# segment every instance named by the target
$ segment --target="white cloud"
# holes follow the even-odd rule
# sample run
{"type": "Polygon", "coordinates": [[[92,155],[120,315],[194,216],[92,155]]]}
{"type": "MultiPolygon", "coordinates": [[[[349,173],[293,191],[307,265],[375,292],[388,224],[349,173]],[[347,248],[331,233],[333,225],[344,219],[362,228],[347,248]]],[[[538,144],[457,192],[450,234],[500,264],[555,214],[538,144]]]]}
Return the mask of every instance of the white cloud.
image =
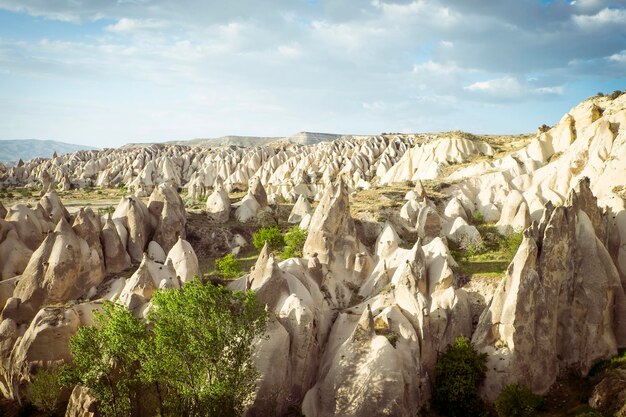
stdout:
{"type": "Polygon", "coordinates": [[[291,44],[279,45],[277,49],[279,53],[280,54],[286,57],[291,58],[297,58],[302,57],[303,53],[299,44],[297,43],[289,43],[291,44]]]}
{"type": "Polygon", "coordinates": [[[474,92],[482,92],[497,95],[505,95],[507,96],[520,94],[523,90],[522,86],[516,78],[509,76],[504,76],[506,77],[477,82],[465,87],[466,90],[474,92]]]}
{"type": "Polygon", "coordinates": [[[413,67],[413,73],[418,74],[449,75],[456,74],[466,71],[472,71],[469,69],[463,69],[459,67],[455,62],[451,62],[444,64],[430,60],[419,64],[415,64],[413,67]]]}
{"type": "Polygon", "coordinates": [[[540,95],[563,95],[565,91],[563,86],[552,86],[548,87],[542,87],[531,90],[533,92],[540,95]]]}
{"type": "Polygon", "coordinates": [[[609,60],[618,63],[626,63],[626,50],[622,50],[621,52],[617,53],[614,54],[609,57],[609,60]]]}
{"type": "MultiPolygon", "coordinates": [[[[275,129],[320,129],[352,132],[369,130],[373,126],[386,131],[396,126],[414,126],[419,130],[450,127],[450,121],[463,120],[457,127],[469,129],[479,122],[466,114],[497,103],[522,109],[530,99],[537,106],[561,96],[558,116],[573,105],[568,89],[597,91],[600,78],[613,80],[623,77],[626,54],[626,10],[606,7],[607,0],[578,0],[574,3],[509,0],[485,2],[461,0],[341,0],[297,1],[289,0],[206,2],[199,0],[88,0],[0,0],[0,9],[17,11],[48,19],[77,22],[66,31],[46,32],[43,24],[41,38],[34,38],[28,29],[11,31],[11,38],[0,39],[0,80],[4,87],[0,102],[13,103],[26,89],[11,80],[27,79],[38,96],[58,94],[57,104],[65,99],[58,85],[94,85],[87,100],[107,100],[114,86],[142,85],[159,113],[207,130],[201,134],[210,135],[218,124],[224,134],[238,126],[252,134],[278,133],[275,129]],[[193,91],[210,98],[195,111],[171,104],[180,91],[193,91]],[[244,114],[252,109],[258,109],[258,115],[244,114]],[[452,116],[450,108],[460,110],[452,116]],[[181,114],[183,110],[197,119],[181,114]]],[[[128,96],[134,88],[120,88],[110,107],[130,108],[128,96]]],[[[488,114],[479,127],[488,132],[496,117],[488,114]]],[[[176,129],[163,122],[157,126],[174,136],[176,129]]],[[[9,104],[5,119],[19,116],[9,104]]],[[[23,121],[22,126],[43,125],[36,120],[23,121]]],[[[526,123],[523,117],[505,123],[526,123]]],[[[626,0],[614,0],[611,4],[626,5],[626,0]]],[[[537,111],[528,105],[526,115],[537,111]]]]}
{"type": "Polygon", "coordinates": [[[163,28],[167,26],[166,22],[154,19],[140,19],[120,18],[117,23],[110,25],[106,26],[106,30],[110,32],[119,33],[133,32],[138,30],[153,29],[158,29],[163,28]]]}
{"type": "Polygon", "coordinates": [[[574,15],[573,20],[577,25],[586,30],[599,29],[605,30],[607,25],[613,24],[620,25],[626,25],[626,10],[620,9],[614,9],[604,8],[597,13],[592,15],[574,15]]]}
{"type": "Polygon", "coordinates": [[[535,86],[537,79],[531,78],[525,82],[522,82],[514,76],[505,76],[504,77],[483,81],[475,82],[463,88],[470,92],[488,96],[495,98],[510,99],[538,96],[557,95],[562,95],[565,89],[561,86],[535,86]]]}

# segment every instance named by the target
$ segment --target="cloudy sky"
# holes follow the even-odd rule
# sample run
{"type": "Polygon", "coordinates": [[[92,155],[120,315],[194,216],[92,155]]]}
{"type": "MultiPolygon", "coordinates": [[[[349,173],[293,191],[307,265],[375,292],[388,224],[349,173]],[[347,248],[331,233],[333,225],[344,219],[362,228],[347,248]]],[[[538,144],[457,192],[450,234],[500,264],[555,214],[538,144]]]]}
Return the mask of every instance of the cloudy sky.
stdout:
{"type": "Polygon", "coordinates": [[[459,129],[479,133],[516,133],[534,131],[539,124],[555,124],[566,111],[595,92],[626,89],[626,0],[605,1],[601,0],[552,1],[542,0],[272,0],[0,0],[0,139],[37,138],[100,146],[117,146],[130,142],[214,137],[230,134],[268,136],[285,136],[301,130],[344,133],[423,132],[459,129]]]}

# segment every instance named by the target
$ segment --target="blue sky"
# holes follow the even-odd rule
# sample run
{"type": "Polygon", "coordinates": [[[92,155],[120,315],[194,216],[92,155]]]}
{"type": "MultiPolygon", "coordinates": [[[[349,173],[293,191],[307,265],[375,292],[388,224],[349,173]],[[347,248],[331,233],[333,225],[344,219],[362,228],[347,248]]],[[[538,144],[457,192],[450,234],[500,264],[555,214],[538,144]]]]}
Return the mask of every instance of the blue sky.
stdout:
{"type": "Polygon", "coordinates": [[[423,132],[459,129],[477,133],[517,133],[534,131],[539,124],[554,124],[574,105],[597,92],[626,89],[626,0],[533,1],[529,0],[372,0],[233,0],[227,1],[167,0],[0,0],[0,139],[41,138],[102,147],[141,141],[159,141],[228,135],[285,136],[302,130],[343,133],[423,132]]]}

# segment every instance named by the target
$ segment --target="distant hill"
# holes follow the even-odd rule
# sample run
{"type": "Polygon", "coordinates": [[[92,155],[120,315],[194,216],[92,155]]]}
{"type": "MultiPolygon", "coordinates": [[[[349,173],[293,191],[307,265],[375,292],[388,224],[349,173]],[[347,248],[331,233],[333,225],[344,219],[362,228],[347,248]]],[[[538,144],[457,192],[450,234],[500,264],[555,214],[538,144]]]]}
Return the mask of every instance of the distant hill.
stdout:
{"type": "Polygon", "coordinates": [[[84,146],[59,142],[51,140],[23,139],[18,139],[14,140],[0,140],[0,163],[11,164],[15,163],[21,159],[25,161],[38,157],[51,157],[56,150],[59,155],[80,150],[94,149],[94,147],[84,146]]]}
{"type": "MultiPolygon", "coordinates": [[[[165,142],[164,144],[206,147],[230,146],[230,145],[247,147],[264,145],[276,142],[285,142],[304,145],[317,143],[325,141],[333,141],[345,135],[336,134],[307,132],[300,132],[293,135],[285,137],[268,137],[246,136],[240,136],[232,135],[215,138],[199,138],[188,140],[181,140],[165,142]]],[[[126,147],[142,147],[152,145],[152,143],[131,143],[123,146],[126,147]]]]}

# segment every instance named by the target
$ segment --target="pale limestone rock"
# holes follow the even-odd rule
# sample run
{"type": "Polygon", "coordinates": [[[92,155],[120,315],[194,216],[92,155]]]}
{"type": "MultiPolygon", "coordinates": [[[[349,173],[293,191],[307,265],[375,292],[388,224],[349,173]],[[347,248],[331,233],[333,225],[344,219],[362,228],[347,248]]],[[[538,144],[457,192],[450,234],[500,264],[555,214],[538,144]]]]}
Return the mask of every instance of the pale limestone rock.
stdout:
{"type": "Polygon", "coordinates": [[[420,209],[417,218],[416,228],[418,232],[418,236],[426,242],[443,235],[442,220],[440,216],[435,209],[428,205],[426,205],[420,209]]]}
{"type": "Polygon", "coordinates": [[[151,241],[148,245],[147,252],[149,258],[154,261],[164,264],[166,260],[167,255],[161,246],[155,241],[151,241]]]}
{"type": "Polygon", "coordinates": [[[458,217],[460,217],[467,222],[468,219],[467,214],[462,204],[458,198],[454,197],[446,204],[444,211],[444,215],[450,219],[454,220],[458,217]]]}
{"type": "Polygon", "coordinates": [[[181,237],[183,240],[186,236],[185,228],[186,222],[186,213],[183,201],[173,185],[167,183],[156,186],[152,193],[148,205],[148,210],[150,214],[151,222],[151,228],[154,232],[153,240],[157,242],[162,248],[167,253],[181,237]]]}
{"type": "Polygon", "coordinates": [[[483,245],[483,241],[479,231],[475,226],[467,224],[467,222],[461,217],[456,217],[447,235],[447,237],[461,246],[469,247],[471,244],[475,247],[480,247],[483,245]]]}
{"type": "Polygon", "coordinates": [[[119,219],[119,220],[128,232],[128,238],[126,248],[133,262],[140,262],[151,232],[150,215],[147,207],[140,199],[134,196],[127,196],[121,200],[112,216],[113,220],[119,219]]]}
{"type": "MultiPolygon", "coordinates": [[[[513,225],[515,221],[517,213],[519,212],[521,204],[525,203],[523,195],[518,190],[512,190],[507,196],[502,209],[500,218],[496,224],[496,226],[501,234],[509,234],[513,229],[513,225]]],[[[528,210],[527,205],[525,210],[528,210]]]]}
{"type": "Polygon", "coordinates": [[[165,263],[171,262],[176,272],[182,283],[185,283],[200,275],[198,260],[192,246],[186,241],[180,238],[168,253],[165,263]]]}
{"type": "Polygon", "coordinates": [[[43,242],[45,225],[43,225],[35,211],[24,205],[19,204],[11,207],[5,217],[6,221],[12,224],[16,230],[20,240],[31,250],[34,250],[43,242]]]}
{"type": "Polygon", "coordinates": [[[259,177],[254,177],[250,182],[249,189],[249,193],[259,205],[261,209],[262,209],[268,206],[268,200],[267,196],[266,191],[261,182],[259,177]]]}
{"type": "Polygon", "coordinates": [[[335,322],[329,341],[331,349],[326,352],[323,366],[316,385],[307,394],[304,400],[302,410],[307,416],[320,417],[341,415],[360,416],[381,416],[385,415],[408,416],[415,415],[420,406],[419,385],[420,365],[416,358],[419,354],[417,335],[402,313],[396,308],[385,311],[380,318],[383,322],[391,322],[390,330],[396,332],[396,347],[384,336],[376,335],[372,311],[367,307],[356,323],[342,313],[335,322]]]}
{"type": "Polygon", "coordinates": [[[0,311],[3,309],[8,299],[12,297],[16,286],[21,276],[15,276],[15,277],[0,281],[0,311]]]}
{"type": "Polygon", "coordinates": [[[350,216],[347,189],[341,181],[337,186],[330,185],[326,190],[312,217],[307,238],[303,250],[304,256],[311,256],[316,255],[320,262],[329,272],[322,284],[328,289],[334,302],[345,305],[349,302],[352,296],[351,286],[358,286],[371,271],[371,262],[362,243],[356,237],[354,222],[350,216]]]}
{"type": "Polygon", "coordinates": [[[529,229],[505,277],[501,282],[487,310],[483,312],[472,340],[478,348],[489,354],[488,373],[482,392],[488,399],[494,399],[505,384],[522,381],[537,393],[546,392],[563,369],[573,369],[585,375],[597,361],[611,357],[626,343],[626,299],[618,272],[607,250],[598,236],[605,231],[587,181],[581,181],[578,192],[572,192],[566,206],[556,207],[548,206],[538,227],[529,229]],[[596,226],[591,218],[598,218],[596,226]]]}
{"type": "Polygon", "coordinates": [[[94,395],[88,388],[78,385],[72,390],[67,408],[65,413],[65,417],[99,417],[100,415],[97,410],[97,402],[94,395]]]}
{"type": "Polygon", "coordinates": [[[305,196],[301,194],[292,209],[288,218],[288,222],[293,224],[300,223],[305,216],[312,214],[312,209],[310,204],[308,200],[305,196]]]}
{"type": "Polygon", "coordinates": [[[42,245],[34,252],[15,289],[13,297],[21,300],[13,318],[20,323],[29,321],[42,306],[58,303],[63,303],[81,296],[85,290],[98,285],[104,277],[100,259],[91,249],[86,241],[78,236],[65,220],[61,219],[54,232],[47,236],[42,245]]]}
{"type": "Polygon", "coordinates": [[[118,235],[118,230],[110,216],[109,215],[100,234],[100,240],[104,256],[104,262],[107,275],[108,274],[115,274],[128,269],[131,265],[131,259],[129,254],[127,253],[123,244],[123,239],[118,235]]]}
{"type": "Polygon", "coordinates": [[[20,240],[16,231],[11,229],[7,234],[5,238],[0,244],[0,261],[0,281],[20,275],[24,271],[33,252],[20,240]]]}
{"type": "Polygon", "coordinates": [[[420,207],[419,203],[415,200],[411,199],[406,202],[402,207],[400,211],[400,217],[405,220],[411,225],[416,224],[419,211],[420,207]]]}
{"type": "Polygon", "coordinates": [[[209,217],[218,222],[225,222],[229,220],[231,203],[228,194],[224,189],[220,181],[212,194],[207,198],[206,207],[209,217]]]}
{"type": "Polygon", "coordinates": [[[2,391],[8,393],[8,397],[15,399],[20,396],[20,391],[27,382],[31,380],[30,373],[37,368],[46,368],[52,365],[71,362],[71,356],[69,346],[69,340],[76,332],[79,326],[93,323],[93,311],[99,308],[100,304],[87,303],[68,308],[47,307],[40,310],[34,318],[21,337],[17,339],[11,350],[0,349],[4,363],[8,365],[2,368],[0,380],[2,391]]]}
{"type": "Polygon", "coordinates": [[[41,198],[40,203],[43,208],[53,223],[57,223],[62,218],[69,222],[70,221],[70,217],[69,213],[64,206],[61,201],[57,193],[53,188],[41,198]]]}
{"type": "Polygon", "coordinates": [[[377,239],[375,246],[375,253],[380,257],[385,258],[397,249],[401,240],[400,238],[390,223],[386,222],[385,226],[383,230],[377,239]]]}
{"type": "Polygon", "coordinates": [[[144,255],[141,263],[136,271],[127,281],[119,297],[120,302],[135,314],[136,316],[141,317],[145,312],[146,307],[154,292],[159,289],[164,289],[179,288],[180,284],[176,276],[176,271],[170,261],[164,265],[153,261],[144,255]]]}
{"type": "Polygon", "coordinates": [[[239,222],[245,223],[255,218],[261,209],[261,205],[257,202],[255,198],[252,194],[248,193],[242,200],[240,205],[235,212],[235,216],[239,222]]]}

